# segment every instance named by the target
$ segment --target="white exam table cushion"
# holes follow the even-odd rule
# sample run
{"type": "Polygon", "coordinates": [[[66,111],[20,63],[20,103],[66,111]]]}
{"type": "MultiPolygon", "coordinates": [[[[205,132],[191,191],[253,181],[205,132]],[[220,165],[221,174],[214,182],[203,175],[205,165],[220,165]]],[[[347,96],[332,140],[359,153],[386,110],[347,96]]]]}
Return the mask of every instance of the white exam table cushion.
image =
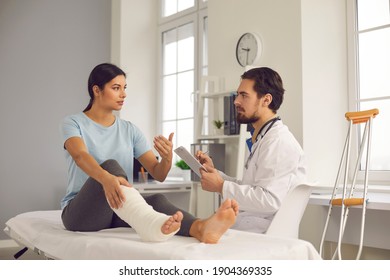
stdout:
{"type": "Polygon", "coordinates": [[[23,213],[12,218],[6,222],[5,232],[18,243],[29,248],[45,254],[48,258],[70,260],[86,259],[91,260],[98,259],[105,260],[114,259],[118,260],[123,259],[145,260],[150,259],[196,259],[200,260],[211,259],[221,260],[226,259],[280,259],[284,260],[291,259],[305,260],[310,259],[321,259],[313,245],[307,241],[274,237],[266,235],[239,231],[230,229],[222,236],[218,244],[209,244],[201,243],[194,238],[175,236],[165,242],[155,243],[142,241],[132,228],[118,228],[102,230],[97,232],[74,232],[66,230],[61,222],[61,210],[53,211],[40,211],[23,213]]]}

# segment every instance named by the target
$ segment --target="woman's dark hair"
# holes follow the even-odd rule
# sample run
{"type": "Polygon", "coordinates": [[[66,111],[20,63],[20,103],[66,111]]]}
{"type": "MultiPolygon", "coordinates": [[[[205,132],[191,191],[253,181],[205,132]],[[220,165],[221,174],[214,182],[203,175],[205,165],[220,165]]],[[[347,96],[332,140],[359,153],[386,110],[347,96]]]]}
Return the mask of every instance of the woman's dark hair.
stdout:
{"type": "Polygon", "coordinates": [[[113,64],[107,63],[103,63],[98,65],[91,71],[88,81],[88,90],[90,98],[90,100],[88,106],[82,111],[84,112],[88,111],[91,109],[94,99],[93,86],[97,85],[99,89],[103,89],[105,84],[107,83],[119,75],[123,75],[125,78],[126,76],[125,72],[115,65],[113,64]]]}
{"type": "Polygon", "coordinates": [[[265,67],[258,68],[254,68],[247,71],[240,77],[243,79],[247,79],[255,81],[254,89],[257,93],[258,99],[268,93],[272,95],[272,101],[269,107],[274,113],[276,113],[283,101],[284,92],[283,83],[281,78],[277,72],[269,68],[265,67]]]}

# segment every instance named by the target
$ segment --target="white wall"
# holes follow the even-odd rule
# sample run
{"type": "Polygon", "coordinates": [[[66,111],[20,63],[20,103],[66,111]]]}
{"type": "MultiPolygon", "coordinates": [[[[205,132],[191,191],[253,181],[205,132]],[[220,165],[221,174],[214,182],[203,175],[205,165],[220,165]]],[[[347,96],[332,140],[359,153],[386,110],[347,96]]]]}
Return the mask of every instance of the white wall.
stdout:
{"type": "Polygon", "coordinates": [[[151,142],[156,133],[157,87],[157,44],[157,13],[158,1],[152,0],[113,0],[112,19],[113,33],[112,48],[112,61],[119,65],[127,74],[127,97],[123,108],[120,113],[121,118],[131,121],[139,127],[151,142]]]}
{"type": "MultiPolygon", "coordinates": [[[[332,0],[301,0],[302,13],[302,55],[303,105],[303,137],[304,141],[303,146],[307,157],[310,170],[310,177],[313,181],[317,181],[319,185],[333,186],[339,165],[346,133],[347,125],[343,114],[348,111],[347,48],[347,24],[346,1],[332,0]]],[[[323,209],[319,207],[309,206],[301,224],[301,238],[311,241],[316,247],[319,245],[326,216],[323,209]]]]}
{"type": "Polygon", "coordinates": [[[303,88],[302,92],[303,98],[303,144],[310,168],[310,178],[314,181],[318,181],[319,185],[333,186],[337,172],[348,125],[343,115],[348,111],[347,57],[347,34],[346,1],[334,0],[301,0],[302,26],[302,74],[303,88]]]}
{"type": "Polygon", "coordinates": [[[58,209],[66,188],[66,165],[59,132],[59,123],[65,115],[82,111],[88,102],[87,81],[89,73],[96,64],[110,60],[111,1],[101,0],[37,0],[33,1],[13,0],[0,0],[0,125],[1,129],[0,150],[0,239],[7,238],[2,230],[6,221],[17,214],[28,211],[58,209]]]}

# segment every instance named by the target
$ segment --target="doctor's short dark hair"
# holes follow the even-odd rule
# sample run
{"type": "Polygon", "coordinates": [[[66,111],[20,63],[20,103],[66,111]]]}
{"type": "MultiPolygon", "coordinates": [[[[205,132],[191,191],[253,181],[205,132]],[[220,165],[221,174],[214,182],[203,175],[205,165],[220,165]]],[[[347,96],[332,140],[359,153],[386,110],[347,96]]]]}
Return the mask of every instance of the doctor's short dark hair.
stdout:
{"type": "Polygon", "coordinates": [[[268,93],[272,95],[272,101],[269,107],[275,114],[279,108],[283,101],[284,92],[283,83],[281,78],[279,74],[275,71],[267,67],[262,67],[258,68],[254,68],[249,70],[242,74],[241,79],[247,79],[255,81],[254,89],[257,93],[259,99],[260,98],[268,93]]]}

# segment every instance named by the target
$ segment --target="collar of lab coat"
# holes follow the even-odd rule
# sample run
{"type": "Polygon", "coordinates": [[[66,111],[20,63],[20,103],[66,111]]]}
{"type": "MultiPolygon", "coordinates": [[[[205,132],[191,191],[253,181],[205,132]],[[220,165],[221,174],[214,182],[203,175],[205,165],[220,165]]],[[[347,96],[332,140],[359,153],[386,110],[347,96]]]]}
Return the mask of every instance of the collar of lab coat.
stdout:
{"type": "MultiPolygon", "coordinates": [[[[280,120],[282,119],[278,116],[268,121],[263,125],[259,131],[257,136],[256,137],[256,143],[258,140],[260,135],[260,138],[263,138],[266,133],[270,130],[276,121],[280,120]],[[265,131],[264,132],[264,133],[261,132],[265,131]]],[[[246,140],[247,145],[249,150],[250,153],[253,145],[252,141],[252,137],[246,140]]],[[[252,126],[250,131],[251,135],[252,136],[253,136],[254,130],[253,126],[252,126]]]]}

